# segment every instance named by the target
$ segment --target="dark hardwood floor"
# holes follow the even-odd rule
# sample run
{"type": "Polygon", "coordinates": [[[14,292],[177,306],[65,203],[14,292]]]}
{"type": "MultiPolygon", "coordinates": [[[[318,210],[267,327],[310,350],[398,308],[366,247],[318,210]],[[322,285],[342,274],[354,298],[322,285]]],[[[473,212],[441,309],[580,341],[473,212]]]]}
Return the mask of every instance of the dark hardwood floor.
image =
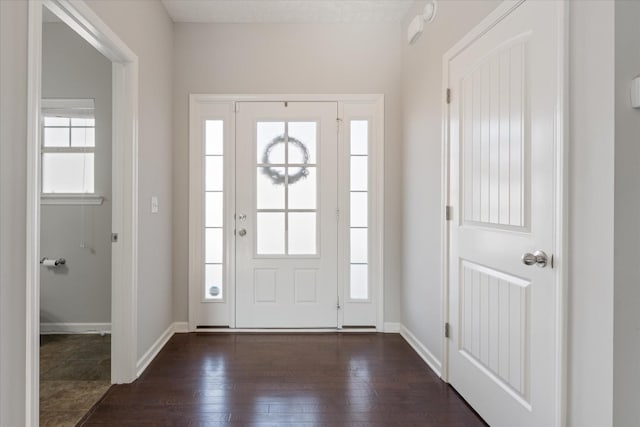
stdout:
{"type": "Polygon", "coordinates": [[[139,379],[132,384],[113,386],[80,424],[84,426],[214,426],[219,425],[374,426],[485,426],[483,422],[453,389],[439,379],[398,334],[362,334],[340,333],[314,334],[256,334],[204,333],[200,334],[176,334],[168,343],[139,379]]]}

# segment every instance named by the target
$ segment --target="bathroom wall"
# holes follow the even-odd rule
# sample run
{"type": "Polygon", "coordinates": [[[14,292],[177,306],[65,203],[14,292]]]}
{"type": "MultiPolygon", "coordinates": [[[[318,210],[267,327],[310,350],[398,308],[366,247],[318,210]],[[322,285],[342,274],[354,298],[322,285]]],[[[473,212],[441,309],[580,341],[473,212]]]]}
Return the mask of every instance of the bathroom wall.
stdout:
{"type": "Polygon", "coordinates": [[[43,30],[43,98],[93,98],[95,102],[96,131],[95,166],[95,192],[105,199],[100,206],[82,205],[41,205],[41,255],[52,258],[64,257],[68,263],[62,268],[41,268],[41,328],[43,332],[68,330],[79,331],[109,329],[111,316],[111,134],[111,62],[63,23],[44,23],[43,30]]]}

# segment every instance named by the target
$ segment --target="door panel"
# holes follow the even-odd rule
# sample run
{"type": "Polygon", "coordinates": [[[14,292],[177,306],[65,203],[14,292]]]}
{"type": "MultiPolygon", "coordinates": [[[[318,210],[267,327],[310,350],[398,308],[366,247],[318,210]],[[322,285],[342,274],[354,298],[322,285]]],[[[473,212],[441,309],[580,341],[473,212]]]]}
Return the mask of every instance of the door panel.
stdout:
{"type": "Polygon", "coordinates": [[[463,126],[463,168],[464,184],[461,194],[464,223],[519,227],[525,226],[525,213],[526,186],[529,177],[525,174],[526,146],[524,120],[529,120],[525,115],[525,54],[529,39],[525,36],[492,52],[461,80],[461,89],[463,126]]]}
{"type": "Polygon", "coordinates": [[[531,282],[463,259],[461,263],[460,284],[460,294],[462,298],[460,302],[459,352],[473,363],[502,388],[526,399],[527,395],[527,361],[525,356],[529,350],[527,328],[529,314],[530,290],[531,282]]]}
{"type": "Polygon", "coordinates": [[[241,102],[237,114],[236,189],[236,326],[247,328],[295,327],[337,327],[337,102],[241,102]]]}
{"type": "Polygon", "coordinates": [[[450,229],[450,253],[449,258],[451,339],[449,343],[449,381],[490,425],[521,426],[555,425],[558,406],[556,344],[558,279],[550,264],[543,268],[524,265],[520,256],[540,249],[551,256],[556,246],[555,189],[558,81],[558,52],[561,36],[557,25],[562,5],[557,2],[540,2],[526,1],[456,55],[449,63],[449,77],[453,96],[450,106],[450,198],[454,214],[450,229]]]}

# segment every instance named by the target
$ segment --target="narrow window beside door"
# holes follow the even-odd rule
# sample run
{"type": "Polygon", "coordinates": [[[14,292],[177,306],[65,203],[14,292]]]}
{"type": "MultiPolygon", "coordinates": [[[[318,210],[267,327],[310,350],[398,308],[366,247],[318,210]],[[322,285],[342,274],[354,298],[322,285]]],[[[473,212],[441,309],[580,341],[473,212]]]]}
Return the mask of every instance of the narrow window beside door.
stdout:
{"type": "Polygon", "coordinates": [[[223,294],[224,233],[223,176],[223,145],[224,125],[222,120],[205,120],[205,127],[205,248],[205,271],[204,296],[205,300],[222,300],[223,294]]]}
{"type": "Polygon", "coordinates": [[[368,182],[369,120],[350,120],[350,127],[350,291],[349,295],[352,300],[369,300],[368,237],[368,182]]]}

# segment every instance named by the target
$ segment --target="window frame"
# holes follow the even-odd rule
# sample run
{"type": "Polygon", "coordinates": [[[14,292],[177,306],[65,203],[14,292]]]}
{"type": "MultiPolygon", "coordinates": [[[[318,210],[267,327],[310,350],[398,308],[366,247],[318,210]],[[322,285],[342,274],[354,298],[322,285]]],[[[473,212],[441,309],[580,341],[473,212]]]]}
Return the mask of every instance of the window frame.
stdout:
{"type": "Polygon", "coordinates": [[[226,232],[228,228],[227,212],[229,208],[224,201],[228,192],[226,172],[227,148],[225,142],[225,136],[228,131],[229,122],[225,116],[202,116],[200,121],[202,136],[201,140],[202,160],[201,166],[203,171],[201,192],[202,200],[202,237],[203,241],[202,256],[203,267],[202,276],[202,288],[201,303],[227,303],[228,286],[227,281],[229,276],[226,271],[228,256],[225,249],[227,244],[226,232]],[[207,198],[207,194],[220,194],[222,202],[221,217],[220,226],[207,224],[207,198]],[[207,183],[207,173],[209,165],[207,160],[211,158],[220,158],[222,168],[220,175],[222,187],[215,190],[209,189],[207,183]],[[220,122],[220,132],[219,136],[221,152],[208,152],[207,144],[209,128],[207,122],[220,122]],[[221,279],[219,296],[214,296],[207,292],[210,287],[207,282],[207,266],[219,266],[221,279]],[[220,261],[209,261],[207,247],[209,230],[219,230],[220,234],[218,243],[220,247],[220,261]]]}
{"type": "MultiPolygon", "coordinates": [[[[224,270],[228,273],[226,302],[201,302],[202,265],[200,261],[203,249],[201,226],[203,219],[201,188],[204,178],[202,161],[200,120],[204,118],[226,118],[231,125],[225,137],[225,154],[228,158],[230,169],[225,172],[225,181],[231,190],[235,189],[235,174],[232,169],[235,164],[235,115],[237,102],[323,102],[338,102],[338,160],[339,182],[348,182],[346,160],[350,157],[344,152],[347,146],[346,123],[351,119],[370,119],[369,198],[368,202],[369,212],[369,267],[371,300],[367,301],[350,301],[346,294],[348,287],[348,263],[340,262],[338,269],[338,327],[375,327],[377,331],[398,332],[397,323],[385,323],[384,309],[385,305],[384,237],[385,233],[384,206],[384,189],[385,95],[380,94],[213,94],[191,93],[189,97],[189,300],[188,328],[192,332],[202,328],[221,327],[235,328],[235,227],[230,227],[225,236],[229,240],[225,248],[228,264],[224,270]],[[212,303],[217,305],[214,310],[206,310],[212,303]]],[[[346,235],[348,231],[349,205],[349,191],[339,191],[338,211],[337,215],[339,219],[338,260],[348,260],[350,248],[346,235]]],[[[228,221],[235,222],[235,191],[229,191],[225,198],[225,203],[231,210],[226,212],[228,221]]]]}
{"type": "Polygon", "coordinates": [[[321,251],[320,226],[318,222],[318,214],[320,210],[320,194],[319,190],[320,174],[324,173],[323,168],[320,163],[320,152],[322,148],[317,142],[320,137],[319,122],[314,118],[301,118],[293,120],[288,119],[280,120],[258,120],[254,125],[253,157],[256,161],[254,165],[252,180],[256,183],[258,175],[265,168],[281,168],[285,170],[285,178],[283,194],[283,208],[258,208],[258,201],[259,183],[254,187],[255,193],[253,199],[253,212],[255,216],[254,223],[256,227],[256,233],[254,233],[254,259],[317,259],[321,257],[321,251]],[[315,172],[315,197],[314,208],[290,208],[290,189],[293,184],[288,181],[288,168],[313,168],[315,172]],[[292,123],[296,124],[305,123],[313,123],[315,130],[316,145],[315,150],[315,159],[309,163],[290,162],[289,125],[292,123]],[[314,214],[315,226],[315,249],[313,253],[290,253],[290,232],[289,228],[290,214],[304,214],[309,213],[314,214]],[[283,253],[258,252],[258,240],[260,233],[258,222],[258,215],[269,213],[284,214],[284,220],[283,253]],[[258,126],[262,123],[279,123],[283,123],[284,150],[284,158],[282,162],[273,162],[265,163],[258,155],[258,126]]]}
{"type": "Polygon", "coordinates": [[[339,256],[341,291],[341,309],[339,313],[339,323],[343,327],[375,327],[379,332],[388,330],[384,320],[384,183],[384,94],[370,98],[342,103],[340,107],[340,135],[341,145],[340,149],[339,170],[341,186],[341,198],[340,216],[345,219],[340,222],[339,256]],[[366,192],[351,188],[351,157],[366,157],[351,152],[351,122],[367,121],[367,184],[366,192]],[[365,229],[367,236],[367,263],[351,262],[351,229],[365,229]],[[367,298],[351,298],[351,269],[352,265],[366,265],[367,275],[367,298]],[[351,196],[355,193],[367,193],[367,220],[366,227],[360,227],[351,223],[351,196]]]}
{"type": "Polygon", "coordinates": [[[372,115],[354,115],[347,118],[345,134],[349,159],[348,164],[349,170],[347,174],[349,181],[347,185],[349,188],[349,216],[348,220],[349,226],[349,277],[346,287],[345,297],[348,302],[361,303],[359,302],[370,303],[374,297],[372,293],[370,265],[370,231],[370,216],[372,208],[369,204],[370,195],[371,179],[369,175],[372,146],[372,115]],[[358,260],[354,261],[353,252],[353,244],[352,239],[354,230],[364,230],[366,238],[366,247],[365,245],[366,258],[364,261],[358,260]],[[354,223],[352,202],[354,194],[364,195],[366,208],[366,220],[364,224],[354,223]],[[353,149],[354,145],[353,139],[354,135],[354,123],[364,123],[366,128],[365,139],[366,137],[366,153],[357,152],[355,154],[353,149]],[[365,188],[358,187],[354,187],[354,178],[352,173],[353,159],[358,158],[363,159],[366,166],[365,188]],[[365,291],[366,297],[360,297],[354,296],[354,286],[353,282],[354,274],[354,267],[364,268],[366,279],[365,291]]]}
{"type": "Polygon", "coordinates": [[[76,99],[44,98],[42,104],[40,150],[40,196],[41,204],[46,205],[101,205],[105,199],[96,192],[96,172],[95,167],[96,163],[95,110],[95,99],[91,98],[76,99]],[[93,174],[93,192],[44,192],[44,156],[48,153],[93,154],[94,169],[93,174]],[[58,146],[45,146],[45,129],[69,129],[69,145],[64,147],[58,146]],[[73,129],[90,129],[94,129],[94,146],[72,146],[72,139],[73,129]],[[45,125],[45,117],[57,116],[69,119],[68,125],[45,125]],[[90,118],[94,120],[93,126],[81,125],[73,125],[73,118],[90,118]]]}

